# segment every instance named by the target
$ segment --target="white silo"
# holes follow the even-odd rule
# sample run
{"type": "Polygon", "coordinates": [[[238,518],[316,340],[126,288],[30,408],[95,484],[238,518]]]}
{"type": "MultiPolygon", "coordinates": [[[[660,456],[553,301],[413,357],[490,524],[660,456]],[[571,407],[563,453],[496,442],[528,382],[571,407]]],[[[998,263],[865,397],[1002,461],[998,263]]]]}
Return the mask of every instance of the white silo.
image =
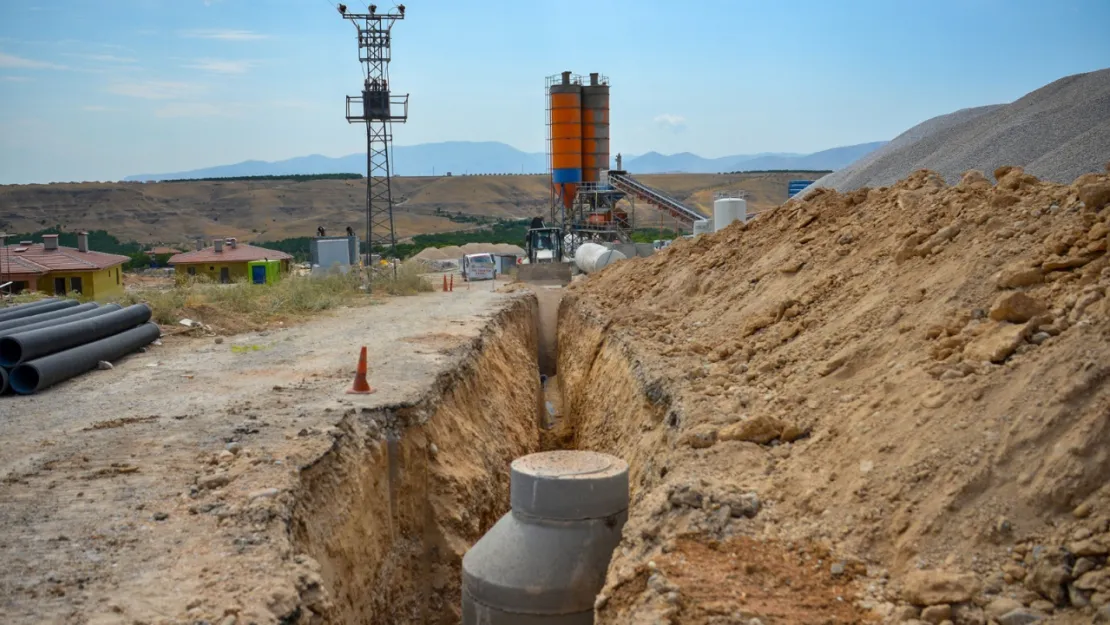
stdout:
{"type": "Polygon", "coordinates": [[[746,207],[746,200],[739,197],[718,197],[714,202],[713,215],[714,231],[720,231],[736,220],[746,221],[747,216],[746,207]]]}

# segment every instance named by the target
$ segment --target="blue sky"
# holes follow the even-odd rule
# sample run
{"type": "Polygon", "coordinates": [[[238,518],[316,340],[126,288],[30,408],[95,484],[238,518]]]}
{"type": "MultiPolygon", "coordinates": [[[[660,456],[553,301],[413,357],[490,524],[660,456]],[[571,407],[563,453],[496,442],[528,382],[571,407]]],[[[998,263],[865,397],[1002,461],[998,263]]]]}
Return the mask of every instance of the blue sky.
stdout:
{"type": "MultiPolygon", "coordinates": [[[[839,0],[689,0],[683,3],[648,0],[412,0],[394,31],[392,88],[411,93],[410,123],[394,130],[397,144],[458,140],[497,140],[527,151],[544,150],[544,76],[564,70],[605,73],[612,81],[612,152],[690,152],[708,157],[768,151],[807,152],[892,137],[924,119],[961,108],[1009,101],[1062,76],[1110,66],[1110,0],[839,0]]],[[[5,0],[0,3],[0,183],[118,179],[136,173],[176,171],[253,159],[276,160],[315,153],[337,156],[363,151],[364,134],[343,119],[344,95],[357,93],[361,82],[354,29],[324,0],[5,0]]]]}

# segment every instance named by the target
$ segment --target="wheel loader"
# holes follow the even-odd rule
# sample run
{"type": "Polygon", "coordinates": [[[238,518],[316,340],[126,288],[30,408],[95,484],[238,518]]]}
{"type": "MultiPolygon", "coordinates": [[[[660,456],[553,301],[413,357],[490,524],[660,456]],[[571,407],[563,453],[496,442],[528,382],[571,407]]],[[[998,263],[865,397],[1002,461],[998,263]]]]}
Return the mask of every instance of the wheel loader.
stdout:
{"type": "Polygon", "coordinates": [[[569,284],[571,280],[571,264],[565,256],[563,233],[560,228],[545,226],[540,218],[535,218],[528,231],[526,243],[527,257],[518,267],[518,280],[530,283],[569,284]]]}

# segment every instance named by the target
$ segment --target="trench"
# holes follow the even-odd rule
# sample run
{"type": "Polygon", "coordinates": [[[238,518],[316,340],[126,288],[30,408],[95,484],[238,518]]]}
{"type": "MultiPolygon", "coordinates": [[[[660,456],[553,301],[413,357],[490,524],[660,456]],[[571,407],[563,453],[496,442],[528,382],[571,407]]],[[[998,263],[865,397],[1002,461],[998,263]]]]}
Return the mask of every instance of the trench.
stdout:
{"type": "Polygon", "coordinates": [[[632,397],[627,385],[608,385],[596,376],[618,373],[598,355],[605,328],[575,316],[581,313],[564,301],[563,290],[541,287],[532,294],[519,297],[492,318],[480,336],[465,348],[459,365],[440,375],[422,399],[411,404],[357,411],[344,417],[331,450],[302,470],[290,526],[294,551],[318,562],[322,589],[300,595],[302,607],[293,623],[349,625],[417,623],[450,624],[460,623],[462,555],[509,509],[509,465],[514,458],[541,450],[574,448],[580,444],[596,450],[620,453],[621,436],[610,431],[619,421],[606,422],[604,416],[632,397]],[[580,422],[572,412],[580,411],[588,418],[580,422]],[[582,403],[592,399],[601,403],[593,408],[582,403]]]}
{"type": "Polygon", "coordinates": [[[477,339],[462,348],[459,365],[441,374],[422,398],[410,404],[352,411],[341,420],[333,447],[301,472],[290,526],[294,552],[316,560],[326,598],[301,596],[302,607],[295,621],[327,624],[460,623],[461,556],[509,509],[509,465],[514,458],[541,450],[545,405],[540,373],[554,377],[556,366],[555,323],[560,293],[545,291],[515,299],[492,318],[477,339]]]}

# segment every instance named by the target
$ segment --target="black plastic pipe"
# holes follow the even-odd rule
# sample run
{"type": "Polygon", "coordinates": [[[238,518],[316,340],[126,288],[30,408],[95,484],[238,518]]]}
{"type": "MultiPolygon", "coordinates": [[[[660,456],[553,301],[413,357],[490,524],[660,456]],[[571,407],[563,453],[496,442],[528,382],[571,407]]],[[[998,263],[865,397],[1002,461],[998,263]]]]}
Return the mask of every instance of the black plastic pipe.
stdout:
{"type": "Polygon", "coordinates": [[[5,314],[11,312],[46,303],[57,301],[56,298],[46,298],[41,300],[10,306],[0,307],[0,314],[5,314]]]}
{"type": "Polygon", "coordinates": [[[138,349],[158,339],[161,334],[159,326],[153,323],[145,323],[120,333],[64,351],[23,363],[12,369],[9,374],[9,385],[16,392],[22,394],[31,394],[96,368],[100,361],[113,361],[138,349]]]}
{"type": "Polygon", "coordinates": [[[10,334],[12,329],[37,323],[43,321],[60,318],[85,312],[99,307],[96,303],[88,303],[80,305],[15,319],[4,321],[0,321],[0,335],[10,334]]]}
{"type": "Polygon", "coordinates": [[[137,304],[123,309],[95,317],[29,331],[16,333],[0,338],[0,366],[13,367],[26,361],[66,350],[110,336],[149,321],[152,314],[150,307],[145,304],[137,304]]]}
{"type": "Polygon", "coordinates": [[[0,366],[0,396],[6,393],[8,389],[8,371],[4,368],[0,366]]]}
{"type": "Polygon", "coordinates": [[[79,305],[78,300],[49,300],[51,301],[38,302],[22,307],[17,307],[13,310],[6,310],[0,311],[0,321],[6,321],[44,313],[65,308],[79,305]]]}
{"type": "MultiPolygon", "coordinates": [[[[109,304],[104,306],[95,306],[73,315],[41,321],[37,320],[45,315],[31,317],[15,321],[30,320],[27,325],[19,326],[8,329],[0,329],[0,338],[13,334],[50,327],[107,314],[122,309],[119,304],[109,304]]],[[[81,306],[64,310],[70,311],[82,308],[81,306]]]]}

